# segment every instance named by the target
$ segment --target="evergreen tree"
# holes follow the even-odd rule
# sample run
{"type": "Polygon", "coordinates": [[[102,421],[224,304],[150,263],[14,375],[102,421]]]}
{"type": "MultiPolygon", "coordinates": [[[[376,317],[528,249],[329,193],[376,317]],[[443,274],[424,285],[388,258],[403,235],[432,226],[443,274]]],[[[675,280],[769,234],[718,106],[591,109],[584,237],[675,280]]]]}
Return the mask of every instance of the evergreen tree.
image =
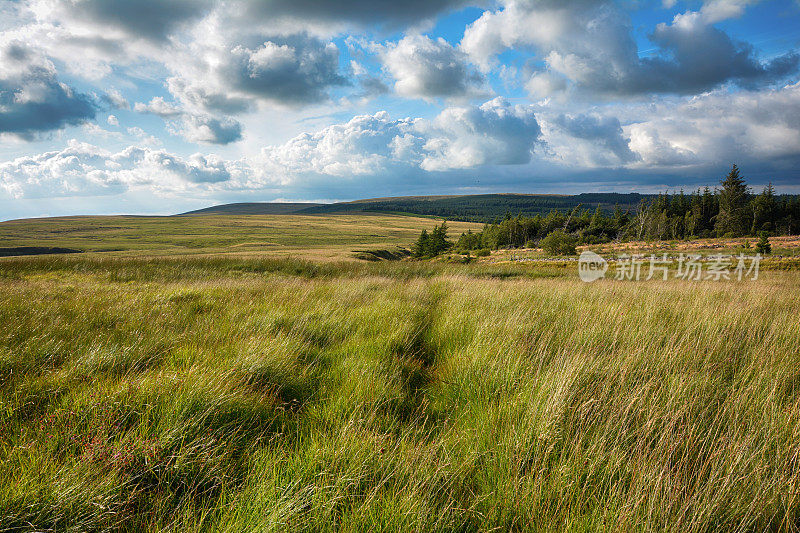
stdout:
{"type": "Polygon", "coordinates": [[[775,231],[775,219],[777,204],[775,197],[773,185],[770,183],[764,189],[762,193],[755,198],[752,203],[753,219],[751,229],[751,233],[755,235],[762,231],[775,231]]]}
{"type": "Polygon", "coordinates": [[[769,241],[767,232],[760,232],[759,239],[756,245],[756,251],[760,254],[771,254],[771,245],[769,241]]]}
{"type": "Polygon", "coordinates": [[[748,188],[737,167],[734,163],[730,172],[721,183],[722,189],[719,193],[719,211],[716,218],[715,229],[718,236],[730,234],[737,236],[745,235],[750,227],[748,223],[749,213],[747,209],[749,197],[748,188]]]}
{"type": "Polygon", "coordinates": [[[444,252],[452,246],[452,243],[447,240],[447,223],[443,221],[441,225],[434,227],[430,235],[429,241],[429,255],[434,256],[444,252]]]}
{"type": "Polygon", "coordinates": [[[428,234],[427,230],[423,229],[418,239],[412,246],[412,253],[414,257],[424,257],[428,255],[430,238],[428,234]]]}
{"type": "Polygon", "coordinates": [[[452,243],[447,240],[447,225],[445,221],[440,225],[434,227],[430,234],[424,228],[417,241],[412,246],[412,255],[417,258],[428,257],[433,257],[446,251],[452,247],[452,243]]]}

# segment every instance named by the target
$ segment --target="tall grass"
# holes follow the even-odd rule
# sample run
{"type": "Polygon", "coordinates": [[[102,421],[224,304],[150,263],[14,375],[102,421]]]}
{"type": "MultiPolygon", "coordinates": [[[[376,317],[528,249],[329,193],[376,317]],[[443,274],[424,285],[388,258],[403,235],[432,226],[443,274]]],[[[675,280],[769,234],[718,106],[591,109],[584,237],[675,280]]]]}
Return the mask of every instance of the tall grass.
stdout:
{"type": "Polygon", "coordinates": [[[800,278],[794,272],[768,272],[756,283],[602,282],[584,285],[575,276],[539,278],[531,268],[434,265],[317,265],[278,261],[38,259],[3,262],[0,292],[0,530],[397,531],[557,530],[796,531],[800,526],[800,278]]]}

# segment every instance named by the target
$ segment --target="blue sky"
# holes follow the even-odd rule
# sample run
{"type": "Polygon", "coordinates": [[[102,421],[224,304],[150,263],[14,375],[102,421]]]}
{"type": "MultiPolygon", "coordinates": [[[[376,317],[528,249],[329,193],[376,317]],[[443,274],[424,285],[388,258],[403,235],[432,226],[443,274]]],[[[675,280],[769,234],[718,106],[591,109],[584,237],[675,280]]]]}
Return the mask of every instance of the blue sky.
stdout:
{"type": "Polygon", "coordinates": [[[229,201],[332,201],[393,195],[501,192],[578,193],[588,191],[654,192],[714,184],[735,161],[756,190],[771,180],[779,191],[800,193],[800,1],[712,0],[701,1],[517,0],[343,0],[335,3],[310,0],[0,0],[0,219],[50,215],[102,213],[172,213],[229,201]]]}

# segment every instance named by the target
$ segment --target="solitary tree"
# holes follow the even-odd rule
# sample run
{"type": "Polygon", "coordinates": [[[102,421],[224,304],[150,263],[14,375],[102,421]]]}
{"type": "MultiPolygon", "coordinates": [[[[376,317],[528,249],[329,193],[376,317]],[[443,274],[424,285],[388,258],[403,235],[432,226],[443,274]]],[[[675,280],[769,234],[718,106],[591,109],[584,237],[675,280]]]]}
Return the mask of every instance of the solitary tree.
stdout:
{"type": "Polygon", "coordinates": [[[719,210],[716,220],[715,229],[719,237],[730,233],[734,236],[740,236],[746,234],[749,227],[748,221],[749,213],[747,208],[749,197],[748,188],[744,180],[740,175],[738,167],[734,164],[730,172],[721,183],[722,189],[719,194],[719,210]]]}
{"type": "Polygon", "coordinates": [[[771,245],[769,241],[767,232],[760,232],[759,239],[756,245],[756,249],[757,253],[762,254],[771,254],[771,245]]]}

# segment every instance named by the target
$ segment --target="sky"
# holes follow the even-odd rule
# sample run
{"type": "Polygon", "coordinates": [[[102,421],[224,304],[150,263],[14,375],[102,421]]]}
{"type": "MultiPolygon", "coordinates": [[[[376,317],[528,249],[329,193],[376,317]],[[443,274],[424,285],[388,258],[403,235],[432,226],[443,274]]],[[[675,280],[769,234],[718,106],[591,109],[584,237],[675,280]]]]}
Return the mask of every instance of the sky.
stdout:
{"type": "Polygon", "coordinates": [[[634,192],[662,192],[716,185],[734,162],[755,192],[771,181],[779,192],[800,194],[800,0],[401,0],[0,0],[0,219],[79,214],[170,214],[221,203],[244,201],[333,201],[418,194],[634,192]]]}

